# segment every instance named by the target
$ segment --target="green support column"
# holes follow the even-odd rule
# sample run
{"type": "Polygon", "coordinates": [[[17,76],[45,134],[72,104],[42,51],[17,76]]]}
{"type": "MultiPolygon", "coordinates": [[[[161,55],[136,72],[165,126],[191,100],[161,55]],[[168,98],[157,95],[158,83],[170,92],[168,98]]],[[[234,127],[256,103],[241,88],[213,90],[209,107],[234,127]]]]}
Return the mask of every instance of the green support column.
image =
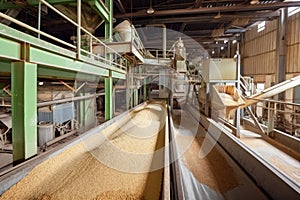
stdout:
{"type": "Polygon", "coordinates": [[[105,6],[108,8],[109,12],[109,21],[106,21],[105,24],[105,35],[106,39],[110,40],[112,39],[112,35],[113,23],[112,24],[113,18],[113,0],[105,0],[105,6]]]}
{"type": "Polygon", "coordinates": [[[112,96],[113,88],[113,84],[112,77],[107,77],[109,78],[105,78],[105,121],[110,120],[112,118],[113,110],[113,104],[112,106],[113,100],[112,98],[113,94],[112,96]]]}
{"type": "Polygon", "coordinates": [[[12,64],[11,80],[12,90],[12,127],[13,155],[13,160],[15,164],[19,163],[37,154],[37,65],[35,64],[24,62],[16,62],[12,64]]]}

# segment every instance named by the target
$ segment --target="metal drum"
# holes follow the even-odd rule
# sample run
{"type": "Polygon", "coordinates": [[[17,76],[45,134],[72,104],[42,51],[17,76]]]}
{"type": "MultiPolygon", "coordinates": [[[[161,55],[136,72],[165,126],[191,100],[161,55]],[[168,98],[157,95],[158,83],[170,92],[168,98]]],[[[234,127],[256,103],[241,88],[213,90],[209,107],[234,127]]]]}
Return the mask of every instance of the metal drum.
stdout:
{"type": "Polygon", "coordinates": [[[38,146],[41,147],[45,147],[45,144],[49,141],[53,140],[55,136],[54,127],[54,125],[49,123],[43,122],[41,122],[38,126],[38,146]]]}

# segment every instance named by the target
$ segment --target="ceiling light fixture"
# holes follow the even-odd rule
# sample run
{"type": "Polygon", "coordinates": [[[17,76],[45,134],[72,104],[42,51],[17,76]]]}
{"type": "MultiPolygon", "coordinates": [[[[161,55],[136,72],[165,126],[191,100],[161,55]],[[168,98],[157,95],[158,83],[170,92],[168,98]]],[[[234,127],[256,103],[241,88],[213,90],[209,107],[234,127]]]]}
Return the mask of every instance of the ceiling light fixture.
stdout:
{"type": "Polygon", "coordinates": [[[259,2],[259,0],[251,0],[250,3],[252,5],[260,3],[259,2]]]}
{"type": "Polygon", "coordinates": [[[156,11],[152,8],[152,0],[150,0],[150,6],[147,10],[147,14],[152,14],[156,11]]]}

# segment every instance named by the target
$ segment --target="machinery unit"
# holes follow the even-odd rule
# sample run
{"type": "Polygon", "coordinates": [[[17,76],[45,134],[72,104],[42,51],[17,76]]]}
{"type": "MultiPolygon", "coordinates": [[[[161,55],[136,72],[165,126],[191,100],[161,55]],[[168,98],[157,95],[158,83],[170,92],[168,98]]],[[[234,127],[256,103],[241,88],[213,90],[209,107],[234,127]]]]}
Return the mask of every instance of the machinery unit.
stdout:
{"type": "Polygon", "coordinates": [[[44,122],[40,122],[38,126],[38,146],[44,149],[46,148],[46,143],[54,139],[55,137],[55,129],[53,124],[44,122]]]}
{"type": "Polygon", "coordinates": [[[238,64],[235,59],[231,58],[222,59],[218,58],[216,59],[208,59],[204,61],[202,72],[202,82],[200,91],[198,97],[202,109],[208,117],[211,114],[210,111],[213,106],[214,110],[219,115],[229,117],[229,112],[234,108],[238,107],[243,101],[240,96],[236,97],[239,93],[236,87],[239,85],[238,70],[238,64]],[[225,96],[230,98],[224,98],[225,96]]]}
{"type": "Polygon", "coordinates": [[[74,123],[75,115],[74,102],[69,102],[71,103],[67,103],[55,105],[48,107],[44,107],[39,109],[38,112],[38,122],[40,123],[47,122],[53,124],[56,130],[60,131],[60,135],[63,135],[68,129],[72,129],[70,125],[74,123]]]}
{"type": "Polygon", "coordinates": [[[203,78],[206,83],[211,83],[226,82],[237,81],[237,63],[235,59],[233,58],[212,58],[204,61],[202,76],[203,78]]]}

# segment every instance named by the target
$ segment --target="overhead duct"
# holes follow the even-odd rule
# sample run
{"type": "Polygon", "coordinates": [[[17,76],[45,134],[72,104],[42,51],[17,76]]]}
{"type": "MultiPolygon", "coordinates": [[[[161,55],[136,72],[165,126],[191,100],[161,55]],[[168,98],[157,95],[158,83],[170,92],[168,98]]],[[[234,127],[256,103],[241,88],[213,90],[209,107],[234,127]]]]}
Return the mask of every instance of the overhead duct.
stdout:
{"type": "Polygon", "coordinates": [[[155,27],[162,27],[162,46],[163,58],[166,58],[167,40],[167,34],[166,25],[164,24],[151,24],[146,26],[155,27]]]}

